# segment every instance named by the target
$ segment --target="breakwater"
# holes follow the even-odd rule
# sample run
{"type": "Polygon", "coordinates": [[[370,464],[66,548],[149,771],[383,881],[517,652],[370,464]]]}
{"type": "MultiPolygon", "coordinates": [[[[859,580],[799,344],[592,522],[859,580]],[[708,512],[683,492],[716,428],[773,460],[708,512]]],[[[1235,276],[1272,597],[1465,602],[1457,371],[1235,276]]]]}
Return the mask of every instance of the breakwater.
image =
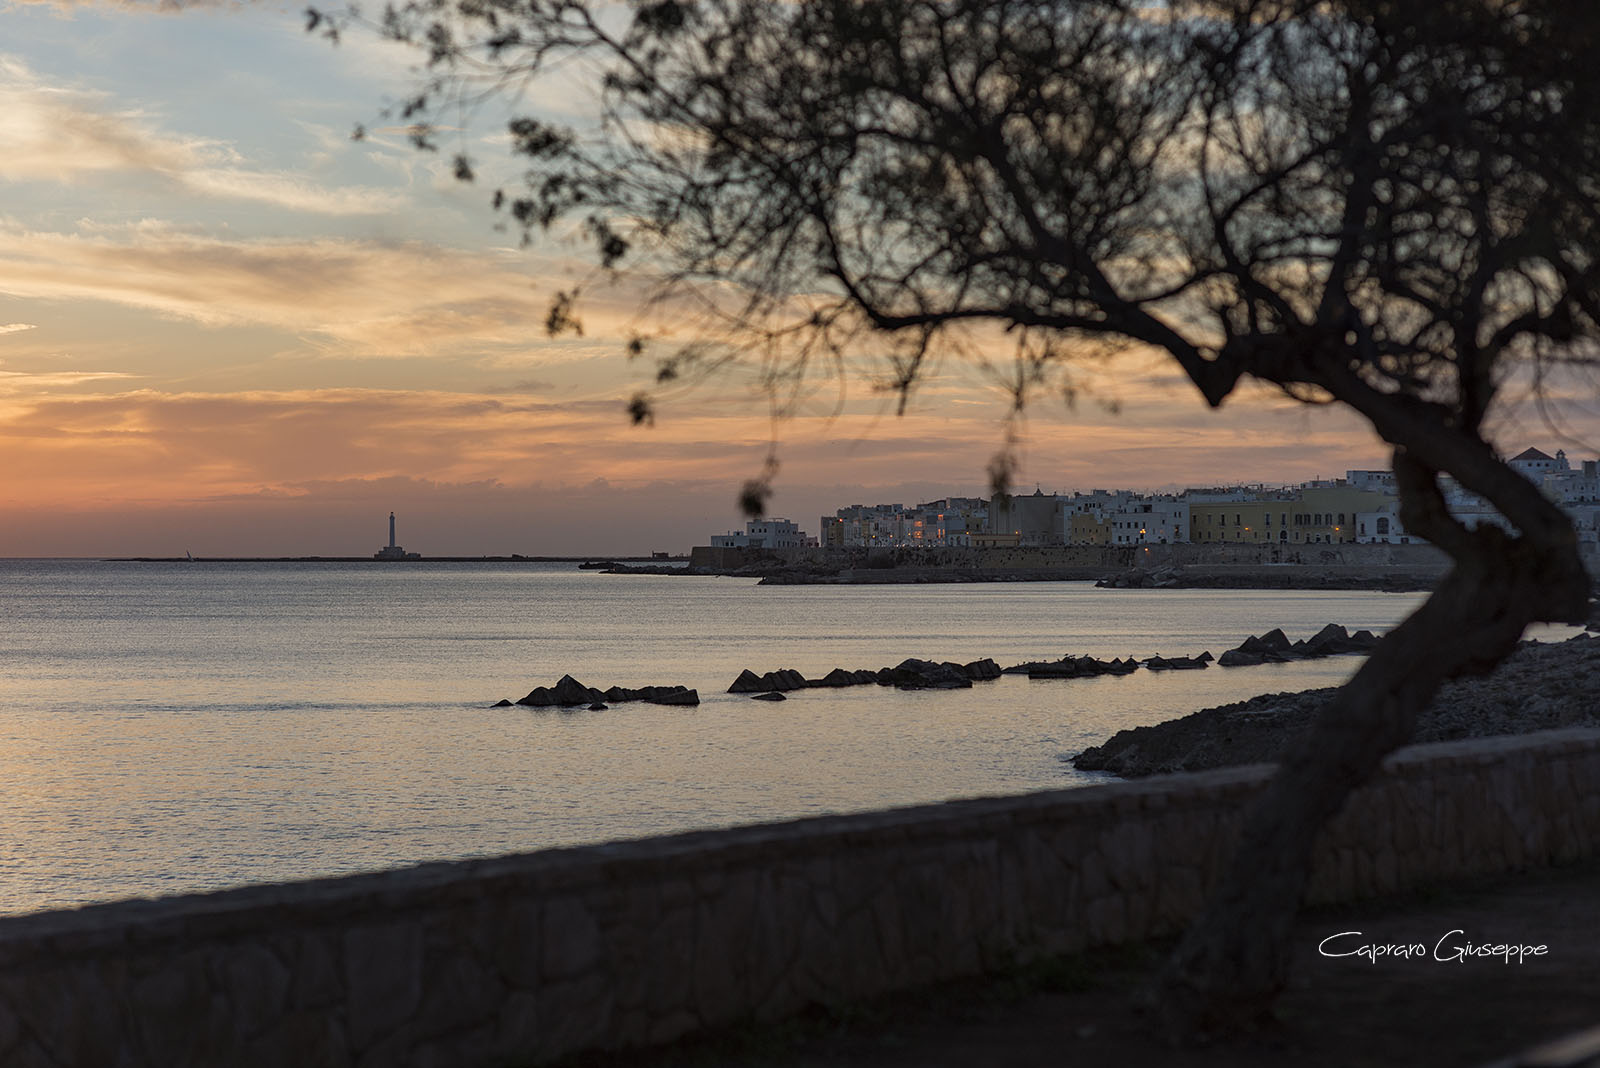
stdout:
{"type": "MultiPolygon", "coordinates": [[[[155,901],[128,902],[0,920],[0,1061],[8,1065],[490,1065],[544,1062],[581,1049],[646,1044],[748,1018],[766,1018],[1075,950],[1175,931],[1194,914],[1236,840],[1241,812],[1270,774],[1257,766],[1104,786],[806,820],[155,901]]],[[[1320,837],[1310,900],[1348,901],[1447,879],[1589,858],[1600,852],[1600,729],[1413,747],[1392,755],[1320,837]]]]}
{"type": "MultiPolygon", "coordinates": [[[[836,547],[768,550],[698,547],[692,550],[689,567],[675,573],[758,575],[766,584],[879,584],[1030,581],[1079,581],[1131,575],[1119,585],[1158,585],[1169,588],[1232,588],[1429,589],[1450,565],[1446,555],[1431,546],[1339,544],[1291,547],[1241,544],[1178,544],[1145,546],[917,547],[878,548],[836,547]],[[1153,572],[1163,573],[1160,582],[1142,581],[1153,572]]],[[[668,572],[661,568],[618,567],[618,571],[668,572]]]]}

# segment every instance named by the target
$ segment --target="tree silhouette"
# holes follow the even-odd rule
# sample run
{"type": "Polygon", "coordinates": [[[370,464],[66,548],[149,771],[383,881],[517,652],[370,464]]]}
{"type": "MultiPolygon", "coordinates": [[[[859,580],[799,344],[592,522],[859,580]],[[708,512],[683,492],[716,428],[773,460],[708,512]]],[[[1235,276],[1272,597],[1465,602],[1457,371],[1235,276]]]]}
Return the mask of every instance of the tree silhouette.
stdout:
{"type": "MultiPolygon", "coordinates": [[[[568,0],[422,0],[387,9],[382,31],[428,50],[428,76],[402,110],[418,145],[433,146],[453,108],[583,70],[601,102],[596,122],[563,129],[531,114],[509,124],[527,182],[494,201],[528,235],[571,222],[583,228],[606,270],[639,263],[671,293],[712,285],[728,343],[755,347],[775,381],[794,382],[872,346],[886,353],[892,383],[908,392],[974,323],[1004,328],[1023,356],[1018,396],[1095,343],[1136,344],[1166,352],[1213,407],[1251,378],[1308,403],[1338,403],[1361,414],[1391,448],[1405,528],[1446,550],[1455,565],[1427,602],[1387,636],[1285,761],[1249,815],[1237,859],[1162,976],[1160,1006],[1179,1032],[1233,1028],[1257,1018],[1285,982],[1292,926],[1318,829],[1398,745],[1446,678],[1492,669],[1533,621],[1580,621],[1589,588],[1568,518],[1494,452],[1484,428],[1512,376],[1592,360],[1600,315],[1600,113],[1591,7],[1550,0],[1174,0],[1160,7],[1129,0],[660,0],[623,9],[568,0]],[[1442,475],[1489,500],[1516,530],[1463,527],[1445,508],[1442,475]]],[[[663,379],[717,350],[697,344],[663,359],[663,379]]]]}

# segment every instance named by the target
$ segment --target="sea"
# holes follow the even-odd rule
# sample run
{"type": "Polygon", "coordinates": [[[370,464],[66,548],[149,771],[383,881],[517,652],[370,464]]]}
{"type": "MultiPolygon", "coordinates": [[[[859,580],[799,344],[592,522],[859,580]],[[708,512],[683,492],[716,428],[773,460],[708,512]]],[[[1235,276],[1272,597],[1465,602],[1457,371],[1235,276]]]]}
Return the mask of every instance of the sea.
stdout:
{"type": "Polygon", "coordinates": [[[131,897],[150,897],[858,810],[1089,785],[1107,777],[1073,770],[1070,757],[1118,730],[1265,693],[1339,684],[1358,667],[1358,658],[1045,682],[1014,675],[959,691],[903,692],[876,686],[796,692],[780,703],[725,692],[741,670],[879,668],[912,657],[963,662],[990,656],[1002,665],[1085,653],[1099,657],[1216,654],[1274,626],[1303,639],[1328,622],[1383,631],[1404,617],[1423,595],[1340,591],[1103,590],[1082,582],[771,587],[737,577],[606,575],[562,563],[135,562],[0,560],[0,913],[15,914],[131,897]],[[567,675],[593,687],[683,684],[700,691],[698,708],[622,703],[602,711],[491,707],[567,675]]]}

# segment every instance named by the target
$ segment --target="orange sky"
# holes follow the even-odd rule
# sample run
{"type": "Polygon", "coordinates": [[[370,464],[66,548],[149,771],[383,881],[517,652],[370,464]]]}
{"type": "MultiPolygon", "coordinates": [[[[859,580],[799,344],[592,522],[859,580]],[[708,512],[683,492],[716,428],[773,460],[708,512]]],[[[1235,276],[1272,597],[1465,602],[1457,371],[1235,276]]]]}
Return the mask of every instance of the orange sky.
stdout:
{"type": "MultiPolygon", "coordinates": [[[[368,554],[384,539],[387,511],[400,512],[403,544],[429,554],[581,554],[680,550],[738,524],[736,488],[760,468],[772,431],[762,400],[736,375],[666,399],[655,427],[630,427],[622,407],[647,372],[621,355],[639,300],[626,289],[590,294],[584,337],[550,340],[541,331],[547,299],[576,276],[563,247],[509,248],[477,189],[453,182],[446,164],[383,132],[355,144],[345,134],[406,88],[410,57],[359,39],[336,50],[304,34],[299,12],[268,6],[61,3],[9,3],[0,56],[0,451],[0,556],[368,554]]],[[[1021,483],[1050,490],[1303,480],[1386,463],[1373,436],[1351,417],[1246,395],[1216,414],[1148,356],[1112,369],[1098,391],[1120,406],[1040,404],[1029,417],[1021,483]]],[[[838,417],[830,385],[780,431],[783,467],[773,508],[815,533],[817,516],[847,504],[983,493],[986,465],[1001,439],[1002,398],[971,373],[952,373],[922,391],[907,417],[857,383],[838,417]]],[[[1510,444],[1562,444],[1527,413],[1510,444]]],[[[490,130],[473,149],[488,159],[500,150],[490,130]]]]}

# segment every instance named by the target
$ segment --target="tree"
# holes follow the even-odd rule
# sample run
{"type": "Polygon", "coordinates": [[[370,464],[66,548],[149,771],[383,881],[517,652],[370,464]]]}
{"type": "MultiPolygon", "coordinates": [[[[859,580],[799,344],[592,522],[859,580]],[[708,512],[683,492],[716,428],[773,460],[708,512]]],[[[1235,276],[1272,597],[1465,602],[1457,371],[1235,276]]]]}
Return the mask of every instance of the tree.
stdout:
{"type": "MultiPolygon", "coordinates": [[[[657,272],[667,293],[710,282],[735,328],[722,341],[756,346],[783,382],[847,359],[869,340],[888,351],[894,385],[908,392],[972,324],[994,324],[1014,337],[1025,368],[1018,395],[1095,342],[1144,345],[1167,353],[1213,407],[1251,378],[1303,401],[1352,408],[1391,446],[1405,527],[1447,551],[1455,564],[1427,602],[1387,637],[1326,709],[1251,810],[1237,860],[1164,972],[1160,1001],[1169,1023],[1184,1033],[1248,1025],[1285,982],[1291,929],[1317,830],[1398,745],[1446,678],[1492,669],[1533,621],[1581,621],[1589,588],[1570,521],[1492,449],[1485,425],[1513,376],[1592,361],[1600,328],[1600,95],[1589,50],[1600,15],[1558,0],[1173,0],[1159,7],[1134,0],[638,0],[627,8],[568,0],[413,0],[385,12],[382,30],[427,49],[430,75],[403,110],[419,145],[432,146],[447,109],[538,80],[578,59],[593,76],[602,108],[594,128],[562,129],[528,115],[509,124],[527,185],[494,199],[528,235],[574,220],[592,237],[603,269],[639,263],[657,272]],[[1444,507],[1443,476],[1488,499],[1516,529],[1464,528],[1444,507]]],[[[700,346],[666,356],[660,374],[670,378],[708,350],[700,346]]]]}

